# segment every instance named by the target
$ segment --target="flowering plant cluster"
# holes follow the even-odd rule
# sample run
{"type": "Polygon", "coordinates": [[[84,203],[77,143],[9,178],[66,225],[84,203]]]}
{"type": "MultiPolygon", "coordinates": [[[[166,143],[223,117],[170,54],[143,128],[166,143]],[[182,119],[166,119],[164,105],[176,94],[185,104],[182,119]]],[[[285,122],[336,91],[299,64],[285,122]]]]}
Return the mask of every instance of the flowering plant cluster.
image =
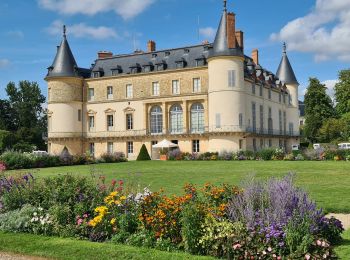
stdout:
{"type": "Polygon", "coordinates": [[[0,161],[0,173],[5,171],[6,170],[6,166],[4,162],[0,161]]]}
{"type": "Polygon", "coordinates": [[[163,250],[183,250],[195,254],[209,255],[222,258],[239,259],[331,259],[335,257],[332,246],[341,240],[342,224],[336,218],[326,218],[324,213],[309,198],[306,193],[294,186],[293,177],[289,175],[282,179],[272,179],[266,182],[248,179],[241,188],[227,184],[215,185],[207,183],[200,187],[186,183],[183,194],[170,196],[162,190],[153,193],[147,188],[141,190],[127,181],[117,180],[107,183],[104,176],[96,176],[94,181],[69,175],[44,179],[39,182],[31,175],[11,177],[0,177],[0,199],[2,208],[0,212],[0,231],[23,232],[50,235],[71,236],[98,242],[109,241],[133,245],[152,247],[163,250]]]}

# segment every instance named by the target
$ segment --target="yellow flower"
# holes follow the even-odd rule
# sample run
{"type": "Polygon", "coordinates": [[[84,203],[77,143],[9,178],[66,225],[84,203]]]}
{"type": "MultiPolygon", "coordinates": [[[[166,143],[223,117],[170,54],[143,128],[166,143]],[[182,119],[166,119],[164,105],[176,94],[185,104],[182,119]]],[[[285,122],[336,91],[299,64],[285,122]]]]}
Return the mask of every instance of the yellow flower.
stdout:
{"type": "Polygon", "coordinates": [[[121,205],[121,201],[119,200],[117,200],[113,202],[117,205],[121,205]]]}
{"type": "Polygon", "coordinates": [[[120,200],[126,200],[126,195],[125,197],[124,195],[120,197],[120,200]]]}
{"type": "Polygon", "coordinates": [[[119,193],[116,191],[112,192],[109,194],[109,196],[114,197],[119,193]]]}
{"type": "Polygon", "coordinates": [[[101,207],[97,207],[95,210],[96,213],[98,213],[103,216],[104,215],[108,212],[108,208],[105,206],[99,206],[101,207]]]}
{"type": "Polygon", "coordinates": [[[115,217],[114,219],[113,217],[110,222],[113,226],[114,225],[116,221],[115,217]]]}

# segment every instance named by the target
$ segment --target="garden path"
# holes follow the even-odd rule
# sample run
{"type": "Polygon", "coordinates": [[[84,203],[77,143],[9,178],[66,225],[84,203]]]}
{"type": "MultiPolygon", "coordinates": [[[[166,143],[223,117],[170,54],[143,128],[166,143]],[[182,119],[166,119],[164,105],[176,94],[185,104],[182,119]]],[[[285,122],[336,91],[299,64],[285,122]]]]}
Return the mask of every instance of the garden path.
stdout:
{"type": "Polygon", "coordinates": [[[327,217],[331,217],[332,216],[340,220],[342,223],[345,230],[350,229],[350,214],[343,214],[331,213],[327,215],[327,217]]]}
{"type": "Polygon", "coordinates": [[[45,258],[29,256],[19,255],[10,253],[2,252],[0,252],[0,260],[44,260],[48,258],[45,258]]]}

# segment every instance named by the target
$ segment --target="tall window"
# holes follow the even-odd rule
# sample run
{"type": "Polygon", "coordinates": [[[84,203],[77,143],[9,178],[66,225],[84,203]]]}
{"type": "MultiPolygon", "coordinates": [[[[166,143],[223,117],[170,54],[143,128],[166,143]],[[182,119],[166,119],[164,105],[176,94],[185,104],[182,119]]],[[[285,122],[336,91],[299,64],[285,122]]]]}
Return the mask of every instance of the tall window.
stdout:
{"type": "Polygon", "coordinates": [[[160,87],[159,82],[153,82],[152,85],[152,95],[155,96],[159,96],[160,94],[160,87]]]}
{"type": "Polygon", "coordinates": [[[273,122],[272,115],[272,111],[271,107],[269,107],[268,114],[268,134],[272,134],[273,132],[273,122]]]}
{"type": "Polygon", "coordinates": [[[234,70],[228,70],[228,87],[235,87],[236,75],[234,70]]]}
{"type": "Polygon", "coordinates": [[[127,148],[128,154],[133,154],[134,153],[134,149],[133,142],[127,142],[127,148]]]}
{"type": "Polygon", "coordinates": [[[200,133],[204,132],[204,110],[203,105],[199,103],[196,103],[192,105],[191,110],[191,132],[194,133],[200,133]]]}
{"type": "Polygon", "coordinates": [[[89,88],[88,91],[88,101],[94,101],[94,88],[89,88]]]}
{"type": "Polygon", "coordinates": [[[127,130],[132,130],[133,128],[133,115],[131,114],[126,114],[126,126],[127,130]]]}
{"type": "Polygon", "coordinates": [[[51,132],[52,130],[52,116],[50,116],[52,115],[48,116],[48,132],[51,132]]]}
{"type": "Polygon", "coordinates": [[[170,132],[173,133],[182,133],[183,131],[183,112],[182,107],[178,104],[176,104],[172,106],[170,110],[170,132]]]}
{"type": "Polygon", "coordinates": [[[261,84],[259,87],[259,94],[262,98],[263,94],[263,87],[261,84]]]}
{"type": "Polygon", "coordinates": [[[129,85],[126,85],[126,97],[128,98],[132,98],[133,96],[133,86],[131,84],[127,84],[129,85]]]}
{"type": "Polygon", "coordinates": [[[153,134],[157,134],[162,133],[163,127],[163,118],[162,111],[161,107],[157,106],[153,106],[150,112],[150,119],[151,133],[153,134]]]}
{"type": "Polygon", "coordinates": [[[269,147],[272,147],[272,140],[270,138],[268,141],[269,147]]]}
{"type": "Polygon", "coordinates": [[[239,150],[242,150],[243,148],[243,139],[240,139],[239,142],[239,150]]]}
{"type": "Polygon", "coordinates": [[[108,86],[107,89],[107,99],[113,99],[113,87],[112,86],[108,86]]]}
{"type": "Polygon", "coordinates": [[[180,84],[179,80],[173,80],[172,83],[172,94],[173,94],[175,95],[180,94],[180,84]]]}
{"type": "Polygon", "coordinates": [[[241,112],[239,115],[239,127],[242,128],[243,126],[243,115],[241,112]]]}
{"type": "Polygon", "coordinates": [[[294,131],[294,127],[293,123],[289,123],[289,135],[293,135],[294,131]]]}
{"type": "Polygon", "coordinates": [[[221,114],[220,113],[216,113],[216,128],[221,128],[221,114]]]}
{"type": "Polygon", "coordinates": [[[107,145],[107,153],[109,154],[113,154],[114,150],[113,152],[114,148],[113,145],[114,147],[113,142],[108,142],[107,145]]]}
{"type": "Polygon", "coordinates": [[[256,132],[256,105],[253,101],[252,103],[252,128],[253,132],[256,132]]]}
{"type": "Polygon", "coordinates": [[[287,94],[283,93],[283,102],[285,105],[286,101],[286,95],[287,94]]]}
{"type": "Polygon", "coordinates": [[[199,78],[194,78],[193,81],[193,92],[200,92],[201,90],[201,79],[199,78]]]}
{"type": "Polygon", "coordinates": [[[94,156],[95,154],[95,143],[90,143],[89,146],[89,150],[90,154],[94,156]]]}
{"type": "Polygon", "coordinates": [[[283,126],[284,134],[286,134],[286,129],[287,131],[286,127],[287,129],[287,120],[286,111],[284,111],[283,114],[283,126]]]}
{"type": "Polygon", "coordinates": [[[257,147],[256,140],[254,137],[253,142],[253,151],[257,151],[257,147]]]}
{"type": "Polygon", "coordinates": [[[268,99],[270,99],[271,101],[272,97],[272,92],[270,87],[268,90],[268,99]]]}
{"type": "Polygon", "coordinates": [[[93,116],[89,116],[89,131],[94,131],[95,125],[95,117],[93,116]]]}
{"type": "Polygon", "coordinates": [[[281,91],[279,94],[279,103],[281,103],[282,97],[281,91]]]}
{"type": "Polygon", "coordinates": [[[114,121],[113,115],[107,115],[107,130],[109,131],[113,131],[114,121]]]}
{"type": "Polygon", "coordinates": [[[282,125],[283,125],[282,120],[282,112],[283,111],[279,110],[279,131],[282,136],[282,134],[283,130],[281,129],[283,128],[282,125]]]}
{"type": "Polygon", "coordinates": [[[193,140],[192,143],[192,152],[195,153],[199,153],[200,151],[200,141],[198,140],[193,140]]]}
{"type": "Polygon", "coordinates": [[[256,86],[253,82],[252,85],[252,94],[254,94],[255,96],[256,90],[256,86]]]}
{"type": "Polygon", "coordinates": [[[264,140],[262,139],[260,139],[260,149],[263,149],[264,144],[264,140]]]}
{"type": "Polygon", "coordinates": [[[82,120],[82,110],[80,109],[78,109],[78,121],[81,122],[82,120]]]}
{"type": "Polygon", "coordinates": [[[263,133],[264,129],[264,109],[263,105],[260,105],[260,132],[263,133]]]}

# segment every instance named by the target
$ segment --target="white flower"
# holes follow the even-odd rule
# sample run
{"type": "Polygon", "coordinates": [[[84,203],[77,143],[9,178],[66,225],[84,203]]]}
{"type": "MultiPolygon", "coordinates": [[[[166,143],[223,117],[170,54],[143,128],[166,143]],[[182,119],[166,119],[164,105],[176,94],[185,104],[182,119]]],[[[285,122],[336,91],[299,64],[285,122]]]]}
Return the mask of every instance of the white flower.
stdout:
{"type": "Polygon", "coordinates": [[[41,207],[38,208],[39,211],[43,211],[43,208],[41,207]]]}
{"type": "Polygon", "coordinates": [[[36,216],[37,216],[37,212],[34,212],[33,215],[36,216]]]}

